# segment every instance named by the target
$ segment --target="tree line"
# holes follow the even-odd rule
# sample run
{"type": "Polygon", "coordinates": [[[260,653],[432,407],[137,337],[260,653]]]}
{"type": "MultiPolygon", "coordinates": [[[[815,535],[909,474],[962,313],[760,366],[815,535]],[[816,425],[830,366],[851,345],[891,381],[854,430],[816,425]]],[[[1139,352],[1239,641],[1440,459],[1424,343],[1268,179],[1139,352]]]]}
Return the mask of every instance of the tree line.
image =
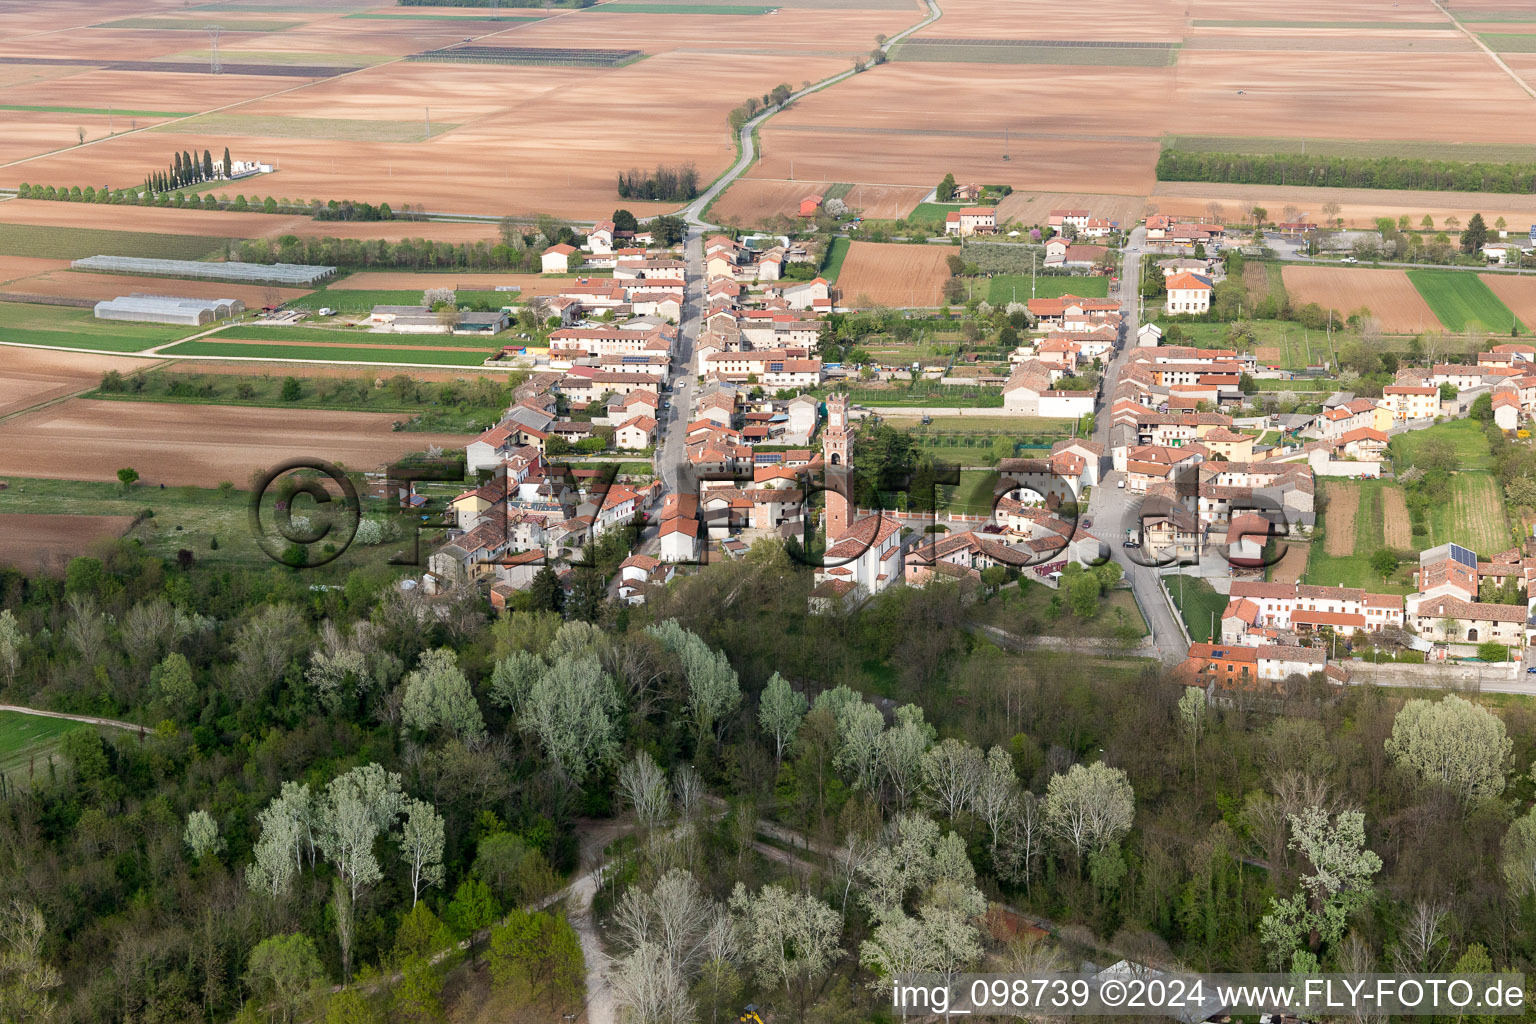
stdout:
{"type": "Polygon", "coordinates": [[[620,198],[646,200],[687,202],[695,198],[699,190],[698,173],[695,166],[690,163],[676,166],[660,164],[651,172],[633,169],[627,175],[621,171],[618,176],[617,191],[620,198]]]}
{"type": "Polygon", "coordinates": [[[173,160],[165,171],[152,173],[146,177],[144,187],[146,192],[155,193],[164,192],[207,181],[228,179],[231,166],[229,151],[226,146],[221,172],[216,174],[211,152],[205,149],[200,160],[194,153],[184,150],[173,154],[173,160]]]}
{"type": "Polygon", "coordinates": [[[309,216],[313,219],[327,221],[380,221],[425,219],[423,215],[410,211],[410,204],[404,204],[398,212],[387,202],[377,204],[352,200],[300,200],[267,196],[238,194],[232,199],[207,192],[199,196],[150,185],[142,189],[113,189],[107,186],[95,187],[36,185],[24,182],[18,186],[18,198],[39,200],[211,210],[309,216]]]}
{"type": "Polygon", "coordinates": [[[1517,193],[1536,193],[1536,163],[1501,163],[1467,162],[1397,157],[1353,157],[1292,154],[1243,154],[1194,152],[1164,148],[1155,167],[1158,180],[1350,188],[1517,193]]]}
{"type": "MultiPolygon", "coordinates": [[[[739,132],[740,128],[760,112],[770,107],[782,107],[788,100],[794,91],[787,83],[781,83],[761,97],[749,97],[741,104],[731,110],[728,114],[728,122],[733,132],[739,132]]],[[[804,87],[809,87],[810,83],[805,81],[804,87]]]]}

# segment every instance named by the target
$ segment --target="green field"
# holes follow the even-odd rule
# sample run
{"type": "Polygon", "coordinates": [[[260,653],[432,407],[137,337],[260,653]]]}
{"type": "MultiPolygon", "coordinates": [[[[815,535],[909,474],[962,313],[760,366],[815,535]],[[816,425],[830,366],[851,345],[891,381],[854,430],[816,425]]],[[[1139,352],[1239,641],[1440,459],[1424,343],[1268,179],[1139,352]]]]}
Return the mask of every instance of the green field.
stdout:
{"type": "Polygon", "coordinates": [[[1536,11],[1482,10],[1458,9],[1450,13],[1461,22],[1486,23],[1493,23],[1504,22],[1513,23],[1536,22],[1536,11]]]}
{"type": "Polygon", "coordinates": [[[1058,275],[1030,277],[1026,275],[998,275],[988,279],[987,301],[994,306],[1001,306],[1013,301],[1026,302],[1033,296],[1039,298],[1054,298],[1069,294],[1082,298],[1106,298],[1108,293],[1109,278],[1105,276],[1064,276],[1058,275]]]}
{"type": "Polygon", "coordinates": [[[478,366],[495,350],[468,352],[366,348],[335,346],[296,346],[232,344],[212,340],[180,343],[165,350],[162,354],[169,356],[214,356],[302,362],[332,361],[382,363],[409,365],[478,366]]]}
{"type": "Polygon", "coordinates": [[[62,767],[62,759],[57,756],[64,734],[76,729],[88,727],[84,723],[0,710],[0,775],[4,776],[8,784],[20,787],[28,786],[33,772],[41,779],[47,780],[49,761],[53,760],[62,767]]]}
{"type": "MultiPolygon", "coordinates": [[[[373,333],[367,330],[341,327],[278,326],[274,327],[243,325],[235,325],[216,335],[216,341],[316,342],[328,345],[371,347],[405,346],[413,348],[499,348],[499,343],[494,340],[470,335],[373,333]]],[[[505,332],[497,338],[511,337],[505,332]]]]}
{"type": "MultiPolygon", "coordinates": [[[[311,308],[329,306],[343,313],[367,313],[376,305],[415,305],[421,302],[424,290],[388,290],[348,289],[343,282],[318,290],[296,301],[311,308]]],[[[522,300],[519,292],[461,290],[456,292],[456,302],[461,309],[499,309],[504,306],[517,304],[522,300]]]]}
{"type": "MultiPolygon", "coordinates": [[[[206,20],[147,17],[139,17],[116,20],[89,26],[95,28],[205,31],[206,20]]],[[[221,26],[224,32],[279,32],[303,26],[302,22],[265,19],[249,19],[240,21],[222,20],[221,26]]]]}
{"type": "MultiPolygon", "coordinates": [[[[1409,570],[1401,568],[1390,580],[1385,580],[1368,565],[1371,554],[1386,546],[1384,492],[1396,488],[1390,481],[1374,480],[1352,481],[1328,480],[1319,487],[1318,494],[1339,493],[1346,488],[1359,493],[1358,509],[1354,518],[1353,552],[1348,555],[1327,555],[1325,541],[1317,538],[1309,547],[1304,582],[1315,585],[1363,588],[1376,593],[1402,594],[1413,591],[1409,570]]],[[[1325,534],[1339,525],[1329,521],[1326,508],[1319,517],[1319,524],[1325,534]]]]}
{"type": "Polygon", "coordinates": [[[1171,135],[1163,137],[1165,147],[1191,152],[1214,152],[1256,155],[1305,153],[1323,156],[1356,157],[1392,157],[1473,162],[1526,162],[1536,159],[1536,147],[1511,143],[1459,143],[1412,141],[1385,141],[1319,138],[1231,136],[1171,135]]]}
{"type": "Polygon", "coordinates": [[[0,302],[0,342],[116,352],[134,352],[196,333],[201,329],[197,327],[131,323],[95,319],[91,309],[33,304],[0,302]]]}
{"type": "MultiPolygon", "coordinates": [[[[402,143],[425,141],[427,137],[425,120],[375,120],[340,118],[295,117],[271,115],[223,114],[213,113],[181,121],[163,129],[223,136],[246,136],[343,141],[402,143]]],[[[431,124],[431,136],[436,137],[457,128],[459,124],[434,120],[431,124]]]]}
{"type": "Polygon", "coordinates": [[[1177,60],[1178,46],[1174,44],[1157,46],[1065,45],[1016,45],[980,40],[962,43],[916,38],[897,44],[890,54],[892,60],[955,63],[1161,67],[1172,66],[1177,60]]]}
{"type": "Polygon", "coordinates": [[[403,393],[393,385],[375,388],[372,372],[353,378],[287,376],[281,373],[238,375],[195,372],[189,368],[196,364],[180,364],[177,370],[150,370],[126,379],[122,391],[93,391],[84,397],[101,400],[371,412],[402,413],[411,416],[408,429],[437,432],[475,434],[497,424],[510,400],[510,386],[525,377],[492,373],[464,378],[474,384],[417,382],[413,396],[409,388],[403,393]],[[299,398],[291,400],[281,397],[287,380],[299,381],[299,398]]]}
{"type": "Polygon", "coordinates": [[[1495,52],[1524,53],[1536,52],[1536,34],[1524,33],[1482,33],[1478,37],[1495,52]]]}
{"type": "Polygon", "coordinates": [[[1506,333],[1517,321],[1513,314],[1478,275],[1451,271],[1425,270],[1408,270],[1407,275],[1446,329],[1459,333],[1469,326],[1492,333],[1506,333]]]}
{"type": "Polygon", "coordinates": [[[964,204],[924,202],[917,205],[904,219],[910,224],[932,224],[941,226],[945,223],[948,213],[964,208],[964,204]]]}
{"type": "Polygon", "coordinates": [[[129,117],[164,118],[190,117],[192,112],[177,112],[68,106],[30,105],[0,104],[0,110],[28,112],[43,112],[85,114],[114,115],[129,117]]]}
{"type": "MultiPolygon", "coordinates": [[[[101,229],[27,225],[0,223],[0,254],[59,259],[77,259],[95,255],[118,255],[187,260],[203,260],[222,251],[227,243],[225,239],[209,237],[101,229]]],[[[0,206],[0,218],[5,215],[0,206]]]]}
{"type": "Polygon", "coordinates": [[[823,266],[819,274],[830,282],[835,283],[851,246],[851,240],[845,237],[834,238],[828,249],[823,266]]]}
{"type": "Polygon", "coordinates": [[[1397,472],[1401,473],[1414,466],[1417,455],[1432,441],[1448,441],[1455,453],[1458,469],[1484,471],[1492,468],[1491,449],[1479,422],[1469,419],[1459,419],[1435,425],[1426,429],[1406,432],[1393,437],[1389,446],[1397,472]]]}
{"type": "Polygon", "coordinates": [[[1222,615],[1228,603],[1228,597],[1216,591],[1203,579],[1176,574],[1163,577],[1163,583],[1180,613],[1193,643],[1207,643],[1220,636],[1222,615]]]}

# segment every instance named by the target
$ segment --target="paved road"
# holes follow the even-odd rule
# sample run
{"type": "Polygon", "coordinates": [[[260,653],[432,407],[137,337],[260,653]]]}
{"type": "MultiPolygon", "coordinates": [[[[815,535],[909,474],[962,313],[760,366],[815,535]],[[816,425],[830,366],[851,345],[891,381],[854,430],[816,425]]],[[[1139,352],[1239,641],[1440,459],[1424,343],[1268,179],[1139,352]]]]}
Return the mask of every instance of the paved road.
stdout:
{"type": "MultiPolygon", "coordinates": [[[[1161,591],[1157,570],[1132,561],[1122,543],[1128,527],[1135,525],[1134,506],[1127,491],[1117,488],[1118,474],[1110,473],[1090,495],[1089,516],[1095,523],[1091,531],[1108,545],[1113,560],[1121,565],[1139,607],[1152,632],[1151,641],[1163,661],[1179,661],[1188,654],[1182,633],[1161,591]]],[[[1124,332],[1123,341],[1104,372],[1104,397],[1096,416],[1093,439],[1107,446],[1109,431],[1108,403],[1114,384],[1137,342],[1135,336],[1140,324],[1139,282],[1146,228],[1137,226],[1130,236],[1124,254],[1120,283],[1124,332]]]]}

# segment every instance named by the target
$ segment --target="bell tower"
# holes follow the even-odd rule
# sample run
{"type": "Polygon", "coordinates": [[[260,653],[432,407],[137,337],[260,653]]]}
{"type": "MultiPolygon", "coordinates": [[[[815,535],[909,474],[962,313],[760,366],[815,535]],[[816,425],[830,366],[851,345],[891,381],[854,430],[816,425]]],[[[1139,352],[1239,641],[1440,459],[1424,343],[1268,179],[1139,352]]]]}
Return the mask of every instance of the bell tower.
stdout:
{"type": "Polygon", "coordinates": [[[851,518],[852,474],[850,461],[852,438],[848,428],[848,401],[846,395],[833,395],[827,401],[827,424],[822,437],[827,525],[827,541],[829,545],[848,533],[851,518]]]}

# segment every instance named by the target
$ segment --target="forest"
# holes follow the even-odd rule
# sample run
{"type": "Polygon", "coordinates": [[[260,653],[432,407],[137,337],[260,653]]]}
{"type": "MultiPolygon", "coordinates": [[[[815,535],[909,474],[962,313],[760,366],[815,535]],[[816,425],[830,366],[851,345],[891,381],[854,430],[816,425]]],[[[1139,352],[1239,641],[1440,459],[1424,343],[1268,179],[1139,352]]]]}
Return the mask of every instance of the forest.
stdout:
{"type": "Polygon", "coordinates": [[[360,569],[318,590],[301,570],[216,568],[146,557],[133,542],[106,541],[70,562],[62,580],[0,572],[0,701],[123,722],[65,732],[58,757],[9,772],[0,793],[0,1020],[352,1022],[551,1019],[580,1010],[601,948],[620,1020],[715,1022],[755,1002],[771,1021],[855,1022],[886,1019],[884,980],[900,970],[1039,970],[1122,959],[1203,970],[1528,970],[1536,953],[1536,811],[1532,807],[1536,722],[1528,701],[1326,684],[1297,676],[1268,693],[1186,690],[1150,661],[1109,658],[1085,647],[1006,653],[968,628],[984,592],[949,583],[889,590],[850,615],[808,614],[809,575],[774,541],[677,581],[640,607],[589,599],[562,612],[558,595],[538,586],[496,616],[469,583],[432,598],[398,588],[391,569],[360,569]]]}
{"type": "Polygon", "coordinates": [[[1536,164],[1510,164],[1449,161],[1394,157],[1349,157],[1294,154],[1240,154],[1186,151],[1163,148],[1156,166],[1157,180],[1324,187],[1506,193],[1528,193],[1536,191],[1536,164]]]}

